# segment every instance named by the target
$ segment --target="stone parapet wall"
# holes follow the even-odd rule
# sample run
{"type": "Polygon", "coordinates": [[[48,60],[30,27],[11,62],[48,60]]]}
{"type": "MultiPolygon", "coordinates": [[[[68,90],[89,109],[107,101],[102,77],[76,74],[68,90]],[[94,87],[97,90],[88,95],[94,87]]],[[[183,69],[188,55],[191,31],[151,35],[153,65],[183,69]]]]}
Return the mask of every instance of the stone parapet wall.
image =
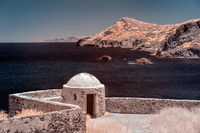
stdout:
{"type": "Polygon", "coordinates": [[[0,120],[0,132],[5,133],[9,132],[10,133],[31,133],[35,132],[44,133],[75,133],[73,132],[81,133],[85,133],[86,131],[86,114],[79,106],[71,104],[64,103],[60,102],[62,101],[61,93],[58,89],[58,93],[54,90],[43,90],[45,91],[40,91],[28,92],[16,94],[9,95],[9,116],[11,116],[15,115],[17,111],[21,112],[22,109],[36,109],[45,113],[38,115],[37,115],[6,119],[0,120]]]}
{"type": "Polygon", "coordinates": [[[32,98],[25,96],[17,94],[14,94],[9,96],[9,115],[11,116],[16,115],[17,112],[21,112],[23,108],[24,109],[36,109],[45,113],[47,112],[58,111],[64,110],[67,109],[78,108],[80,107],[75,105],[62,103],[61,102],[51,101],[45,101],[40,99],[34,98],[32,98]]]}
{"type": "Polygon", "coordinates": [[[55,90],[51,90],[35,91],[22,93],[14,94],[9,95],[9,115],[11,116],[15,115],[17,111],[20,112],[23,108],[26,109],[36,109],[41,111],[44,112],[58,111],[66,109],[70,109],[73,107],[79,107],[71,104],[67,104],[60,102],[58,102],[61,97],[61,95],[60,97],[61,91],[58,89],[53,89],[55,90]],[[56,92],[57,91],[59,92],[56,92]]]}
{"type": "Polygon", "coordinates": [[[107,97],[105,103],[106,101],[106,111],[116,113],[122,113],[127,114],[125,113],[132,114],[152,114],[156,113],[162,109],[169,107],[184,107],[189,109],[193,108],[200,107],[200,101],[196,100],[181,100],[167,99],[163,99],[145,98],[141,98],[115,97],[107,97]]]}
{"type": "Polygon", "coordinates": [[[74,109],[71,109],[59,111],[50,112],[38,115],[29,116],[12,118],[0,120],[0,132],[3,133],[75,133],[73,132],[80,133],[85,133],[86,131],[85,114],[83,114],[81,110],[77,108],[72,108],[74,109]]]}
{"type": "MultiPolygon", "coordinates": [[[[83,109],[86,105],[86,98],[79,101],[80,102],[85,102],[82,108],[79,106],[74,103],[68,104],[69,100],[64,99],[61,95],[61,89],[55,89],[53,90],[48,90],[29,92],[22,93],[9,95],[9,116],[15,115],[17,111],[21,112],[22,109],[36,109],[40,111],[45,112],[43,114],[23,117],[12,118],[0,120],[0,133],[31,133],[35,132],[42,133],[86,133],[86,113],[85,109],[83,109]]],[[[100,94],[106,90],[102,89],[99,90],[94,88],[94,90],[89,89],[78,91],[74,88],[72,96],[77,95],[76,99],[80,99],[78,96],[85,98],[81,94],[95,94],[100,100],[104,101],[104,97],[105,98],[105,105],[100,102],[95,102],[96,104],[102,104],[98,106],[101,107],[105,110],[105,108],[103,108],[106,104],[106,111],[114,113],[133,114],[152,114],[156,113],[162,109],[169,107],[184,107],[189,109],[193,108],[200,107],[200,101],[196,100],[182,100],[166,99],[144,98],[120,97],[105,97],[104,93],[100,94]],[[103,91],[98,94],[97,91],[103,91]]]]}
{"type": "Polygon", "coordinates": [[[57,97],[61,96],[62,89],[51,89],[47,90],[43,90],[37,91],[33,91],[21,93],[19,94],[22,95],[34,98],[43,99],[48,98],[57,97]]]}

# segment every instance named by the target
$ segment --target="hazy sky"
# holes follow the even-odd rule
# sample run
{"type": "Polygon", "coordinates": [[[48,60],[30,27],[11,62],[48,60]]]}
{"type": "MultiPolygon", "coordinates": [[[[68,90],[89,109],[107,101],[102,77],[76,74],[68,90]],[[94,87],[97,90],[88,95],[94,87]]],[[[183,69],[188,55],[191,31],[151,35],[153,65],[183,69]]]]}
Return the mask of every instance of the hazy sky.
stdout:
{"type": "Polygon", "coordinates": [[[92,35],[101,31],[107,28],[123,17],[128,17],[147,22],[161,24],[169,24],[183,22],[187,20],[192,19],[200,18],[200,0],[0,0],[0,42],[30,41],[35,40],[52,38],[73,36],[92,35]]]}

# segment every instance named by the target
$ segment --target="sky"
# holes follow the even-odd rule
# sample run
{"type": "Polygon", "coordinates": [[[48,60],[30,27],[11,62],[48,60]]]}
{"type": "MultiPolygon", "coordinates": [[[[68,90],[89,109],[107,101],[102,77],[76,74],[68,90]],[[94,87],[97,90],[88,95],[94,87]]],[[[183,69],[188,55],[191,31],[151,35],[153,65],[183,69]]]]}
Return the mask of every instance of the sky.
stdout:
{"type": "Polygon", "coordinates": [[[151,23],[162,24],[169,24],[180,23],[191,19],[195,19],[200,18],[200,0],[0,0],[0,42],[27,42],[35,40],[55,38],[61,37],[80,36],[86,36],[95,34],[109,27],[115,23],[115,22],[124,17],[128,17],[136,19],[142,21],[151,23]]]}

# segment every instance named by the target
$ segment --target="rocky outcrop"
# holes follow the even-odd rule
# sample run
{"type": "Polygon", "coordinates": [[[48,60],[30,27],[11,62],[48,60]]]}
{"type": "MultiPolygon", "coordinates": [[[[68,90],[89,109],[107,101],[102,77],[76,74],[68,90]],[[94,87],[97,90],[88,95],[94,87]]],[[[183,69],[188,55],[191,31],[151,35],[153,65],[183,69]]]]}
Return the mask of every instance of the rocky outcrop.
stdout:
{"type": "Polygon", "coordinates": [[[127,65],[128,64],[132,65],[136,63],[133,61],[128,61],[127,65]]]}
{"type": "Polygon", "coordinates": [[[140,59],[136,59],[136,62],[139,64],[153,64],[153,61],[152,63],[150,59],[142,58],[140,59]]]}
{"type": "Polygon", "coordinates": [[[111,56],[105,55],[101,56],[98,60],[105,61],[109,61],[113,60],[111,56]]]}
{"type": "Polygon", "coordinates": [[[192,57],[190,58],[200,57],[200,20],[194,21],[196,20],[189,22],[183,24],[178,27],[174,33],[170,35],[162,42],[161,46],[157,52],[157,56],[164,57],[172,57],[183,58],[181,57],[188,58],[192,57]]]}
{"type": "Polygon", "coordinates": [[[184,57],[200,57],[199,53],[200,39],[200,19],[192,20],[183,23],[168,25],[162,25],[152,24],[125,17],[116,22],[116,23],[107,29],[99,33],[89,37],[81,39],[77,42],[77,46],[81,46],[104,47],[113,47],[130,48],[133,50],[142,50],[149,51],[155,54],[160,57],[179,57],[177,58],[184,57]]]}

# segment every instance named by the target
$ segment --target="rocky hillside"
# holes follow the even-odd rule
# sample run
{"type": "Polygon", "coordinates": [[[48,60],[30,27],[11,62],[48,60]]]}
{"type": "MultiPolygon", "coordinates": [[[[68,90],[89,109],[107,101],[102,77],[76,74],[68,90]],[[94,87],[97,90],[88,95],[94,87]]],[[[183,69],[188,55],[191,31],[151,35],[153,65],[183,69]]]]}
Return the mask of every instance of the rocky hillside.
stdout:
{"type": "Polygon", "coordinates": [[[191,20],[183,23],[178,24],[166,25],[162,25],[152,24],[125,17],[116,22],[116,23],[107,29],[99,33],[89,37],[81,39],[77,42],[77,46],[82,46],[105,47],[112,47],[131,48],[137,50],[143,50],[150,51],[160,57],[200,57],[200,49],[199,45],[200,39],[200,19],[195,20],[191,20]]]}
{"type": "Polygon", "coordinates": [[[172,32],[169,34],[167,36],[162,42],[161,45],[156,54],[161,57],[167,57],[190,58],[199,58],[200,56],[200,19],[196,20],[192,20],[181,24],[177,24],[178,26],[175,32],[172,32]]]}
{"type": "Polygon", "coordinates": [[[76,37],[67,37],[66,38],[62,38],[48,39],[43,40],[46,42],[76,42],[80,39],[76,37]]]}
{"type": "Polygon", "coordinates": [[[85,38],[85,36],[82,36],[78,37],[69,37],[61,38],[47,39],[36,40],[33,42],[76,42],[82,38],[85,38]]]}

